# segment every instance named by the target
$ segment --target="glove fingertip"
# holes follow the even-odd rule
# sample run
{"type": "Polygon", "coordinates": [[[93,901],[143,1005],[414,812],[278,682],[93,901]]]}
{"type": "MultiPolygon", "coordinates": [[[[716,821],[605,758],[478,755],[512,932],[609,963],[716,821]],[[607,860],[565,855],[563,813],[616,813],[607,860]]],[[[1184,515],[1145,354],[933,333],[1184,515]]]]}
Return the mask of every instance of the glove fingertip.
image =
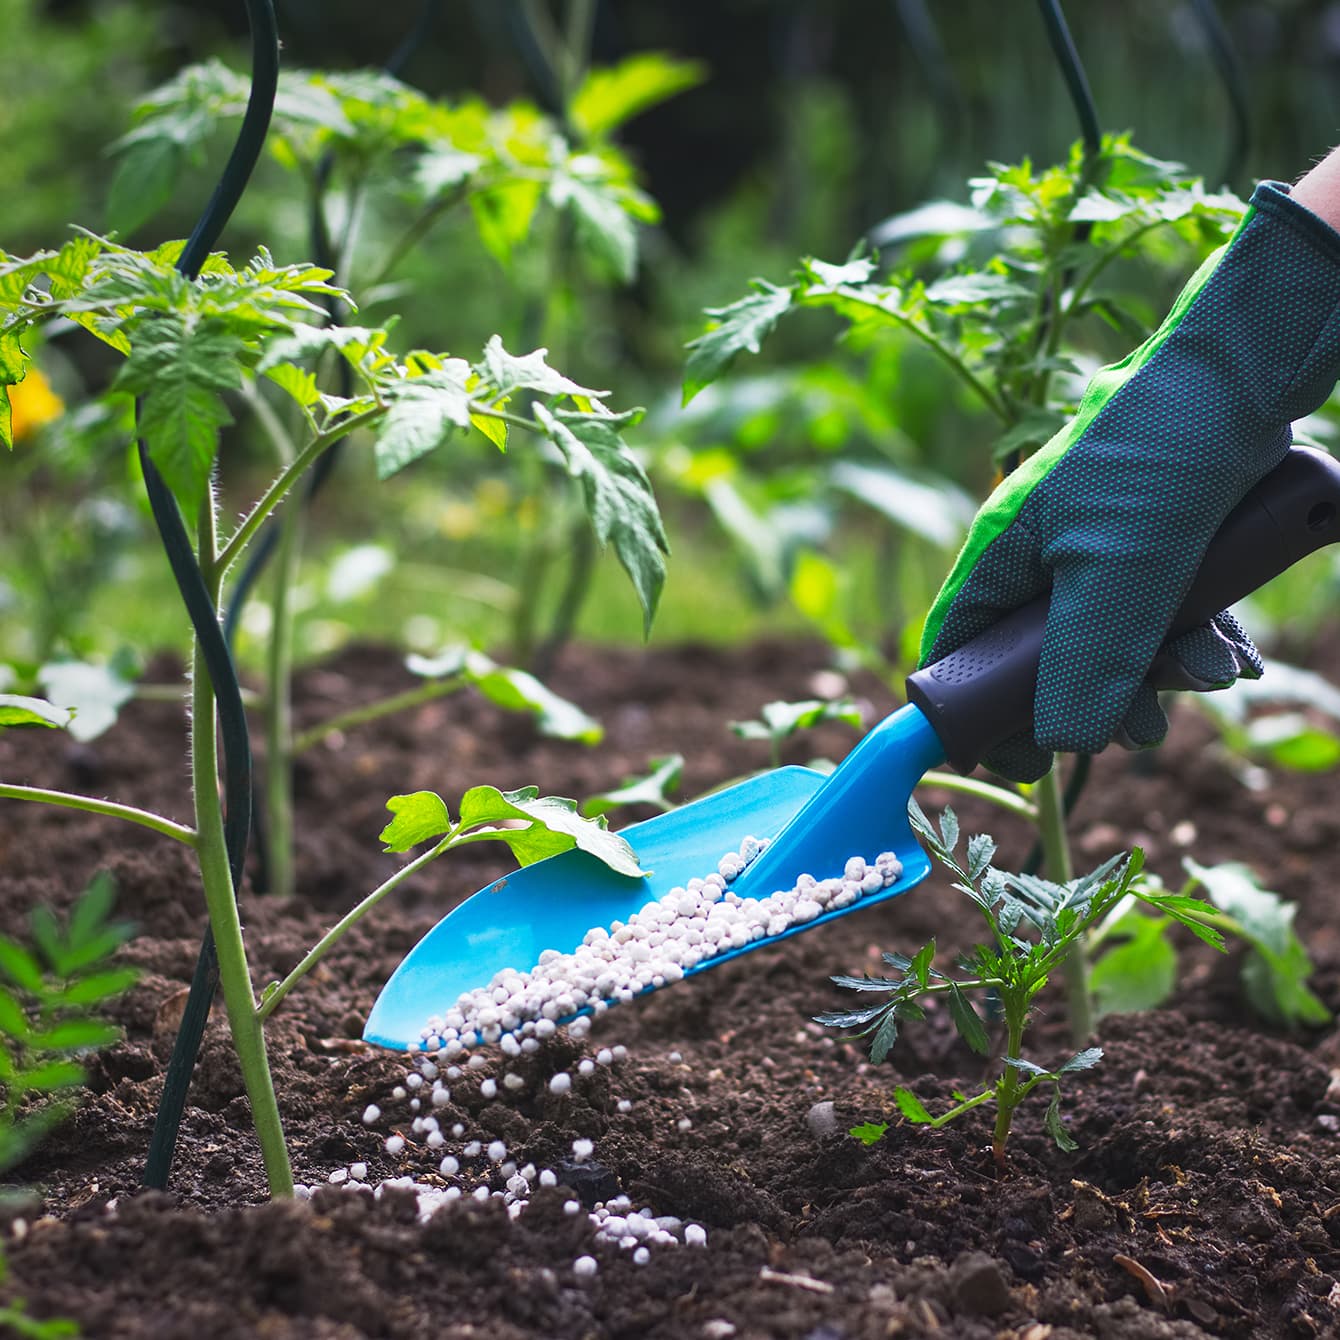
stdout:
{"type": "Polygon", "coordinates": [[[1154,747],[1165,739],[1170,723],[1152,686],[1144,683],[1137,691],[1115,735],[1116,742],[1126,749],[1136,750],[1154,747]]]}
{"type": "Polygon", "coordinates": [[[1054,759],[1053,752],[1041,746],[1028,733],[1019,733],[997,746],[983,761],[983,766],[1000,777],[1016,783],[1031,783],[1037,781],[1051,769],[1054,759]]]}

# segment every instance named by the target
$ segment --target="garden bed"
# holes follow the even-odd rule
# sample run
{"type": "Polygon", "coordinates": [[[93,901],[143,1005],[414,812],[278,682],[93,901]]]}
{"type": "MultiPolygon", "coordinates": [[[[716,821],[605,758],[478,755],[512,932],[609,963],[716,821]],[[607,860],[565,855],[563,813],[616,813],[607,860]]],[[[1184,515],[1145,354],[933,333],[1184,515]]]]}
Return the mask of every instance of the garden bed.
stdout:
{"type": "MultiPolygon", "coordinates": [[[[965,945],[976,927],[939,874],[917,891],[608,1013],[580,1043],[566,1039],[477,1075],[521,1074],[524,1085],[486,1100],[465,1074],[441,1116],[466,1128],[447,1148],[502,1139],[510,1159],[559,1172],[515,1220],[499,1202],[450,1204],[423,1225],[414,1194],[321,1189],[310,1204],[264,1204],[264,1179],[221,1009],[209,1028],[169,1195],[137,1190],[149,1127],[204,918],[187,851],[85,814],[16,806],[0,808],[0,926],[15,933],[34,904],[68,906],[97,868],[111,868],[139,934],[123,952],[144,974],[115,1010],[126,1039],[92,1060],[92,1095],[20,1171],[44,1196],[9,1229],[10,1288],[40,1315],[74,1316],[92,1337],[450,1337],[846,1337],[1315,1336],[1340,1334],[1340,1044],[1333,1033],[1290,1040],[1248,1016],[1234,964],[1186,937],[1179,988],[1169,1009],[1101,1021],[1102,1065],[1072,1082],[1065,1113],[1079,1151],[1061,1153],[1042,1129],[1043,1101],[1021,1110],[1006,1176],[994,1173],[986,1118],[939,1132],[899,1124],[890,1092],[906,1081],[933,1105],[981,1076],[944,1011],[905,1033],[882,1068],[809,1016],[844,1003],[826,976],[877,964],[880,949],[965,945]],[[707,1229],[707,1246],[654,1245],[644,1265],[617,1245],[599,1243],[565,1186],[590,1200],[616,1195],[707,1229]],[[866,1150],[845,1133],[866,1119],[892,1122],[882,1143],[866,1150]],[[581,1077],[576,1062],[618,1043],[628,1055],[581,1077]],[[573,1165],[573,1140],[594,1140],[592,1158],[573,1165]],[[550,1075],[572,1071],[571,1092],[550,1092],[550,1075]],[[594,1276],[574,1276],[575,1259],[596,1257],[594,1276]]],[[[764,764],[765,757],[725,729],[770,699],[808,696],[821,649],[767,643],[742,650],[568,651],[550,683],[603,720],[607,739],[595,749],[539,739],[530,724],[462,694],[327,743],[298,773],[299,895],[290,901],[246,897],[244,923],[256,974],[282,975],[332,919],[395,868],[377,844],[387,796],[426,787],[450,798],[479,782],[579,797],[609,788],[659,754],[685,754],[685,797],[764,764]]],[[[298,1181],[315,1185],[361,1161],[371,1182],[401,1174],[446,1185],[395,1089],[406,1064],[357,1040],[376,992],[403,955],[449,906],[503,871],[505,856],[473,846],[428,869],[347,936],[273,1018],[271,1054],[298,1181]],[[410,1142],[393,1157],[383,1143],[396,1130],[410,1142]]],[[[1269,887],[1300,903],[1299,926],[1318,968],[1312,984],[1331,1010],[1340,1009],[1340,919],[1332,871],[1340,825],[1334,777],[1276,776],[1268,793],[1247,792],[1214,761],[1204,721],[1183,709],[1167,746],[1153,756],[1104,755],[1073,820],[1079,848],[1095,862],[1138,841],[1155,869],[1173,879],[1181,856],[1251,862],[1269,887]]],[[[51,732],[8,732],[0,742],[0,776],[102,794],[188,820],[180,710],[134,703],[109,735],[86,747],[51,732]]],[[[409,682],[392,656],[356,650],[299,677],[299,724],[409,682]]],[[[957,797],[965,831],[993,831],[1006,869],[1023,858],[1027,833],[957,797]]],[[[1031,1052],[1060,1059],[1067,1042],[1059,993],[1046,996],[1031,1052]]],[[[828,726],[793,746],[794,761],[846,752],[852,733],[828,726]]],[[[504,1180],[484,1156],[462,1159],[466,1185],[504,1180]]],[[[869,684],[857,684],[880,713],[891,703],[869,684]]]]}

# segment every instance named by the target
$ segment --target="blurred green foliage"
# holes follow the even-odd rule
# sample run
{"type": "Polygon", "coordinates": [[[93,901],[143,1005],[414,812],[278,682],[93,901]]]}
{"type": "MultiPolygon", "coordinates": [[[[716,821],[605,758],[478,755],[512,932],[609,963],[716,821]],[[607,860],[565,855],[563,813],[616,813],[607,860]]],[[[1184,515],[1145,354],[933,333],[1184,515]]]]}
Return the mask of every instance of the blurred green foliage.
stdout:
{"type": "MultiPolygon", "coordinates": [[[[750,274],[787,285],[799,255],[844,258],[860,237],[878,239],[880,264],[918,268],[928,289],[953,255],[948,232],[912,209],[929,198],[972,210],[963,182],[984,161],[1062,160],[1077,124],[1033,7],[896,3],[851,9],[732,0],[708,8],[596,5],[590,59],[606,72],[577,99],[522,39],[526,11],[564,19],[568,6],[502,2],[438,8],[407,62],[400,120],[357,98],[382,78],[362,70],[390,55],[429,7],[410,6],[376,25],[349,0],[293,0],[283,10],[287,91],[270,157],[225,239],[234,256],[266,242],[281,265],[310,255],[311,187],[322,150],[335,148],[324,216],[337,244],[362,193],[352,273],[370,281],[421,215],[471,150],[455,133],[446,156],[420,152],[425,115],[526,129],[563,124],[571,146],[634,206],[626,222],[572,194],[520,222],[504,207],[481,229],[481,205],[442,211],[370,298],[399,313],[398,345],[477,348],[495,330],[521,349],[543,344],[571,376],[652,408],[636,439],[668,511],[675,554],[656,637],[744,635],[768,622],[815,628],[859,658],[873,647],[893,665],[911,653],[911,626],[991,475],[985,423],[971,391],[925,341],[853,326],[836,348],[832,318],[785,323],[769,338],[766,361],[678,412],[670,390],[704,309],[730,301],[750,274]],[[602,266],[567,250],[584,213],[587,228],[606,222],[602,266]],[[632,225],[643,257],[631,285],[627,242],[632,225]],[[520,98],[535,106],[525,127],[505,108],[520,98]],[[673,65],[629,53],[673,51],[673,65]],[[730,562],[739,583],[712,579],[730,562]]],[[[68,220],[138,225],[138,242],[185,233],[212,184],[242,92],[244,13],[232,0],[126,5],[0,0],[6,24],[5,179],[24,182],[2,215],[5,247],[60,243],[68,220]],[[170,86],[132,117],[135,100],[166,79],[170,86]]],[[[502,477],[485,443],[472,443],[388,485],[389,529],[364,506],[369,473],[351,459],[319,509],[299,590],[299,654],[335,646],[357,627],[428,650],[453,631],[495,645],[517,637],[517,592],[542,579],[556,602],[566,539],[542,480],[502,477]],[[369,595],[330,597],[329,567],[363,541],[393,549],[400,566],[369,595]]],[[[65,451],[37,467],[23,448],[4,466],[0,634],[11,657],[110,654],[125,637],[145,646],[170,642],[156,557],[142,549],[143,517],[120,418],[79,406],[86,389],[104,386],[112,363],[57,336],[38,357],[73,411],[47,438],[65,451]],[[42,573],[28,561],[37,535],[47,537],[42,573]]],[[[1234,132],[1228,97],[1192,8],[1137,0],[1119,11],[1071,4],[1067,13],[1105,127],[1128,127],[1151,155],[1184,161],[1214,189],[1224,180],[1234,132]]],[[[1221,0],[1223,20],[1241,60],[1253,140],[1231,186],[1245,192],[1254,173],[1291,177],[1327,146],[1340,106],[1333,75],[1340,43],[1331,6],[1221,0]]],[[[1112,265],[1131,298],[1128,323],[1093,316],[1085,336],[1093,360],[1119,355],[1159,313],[1193,262],[1194,247],[1112,265]]],[[[636,637],[635,604],[598,568],[578,627],[586,636],[636,637]]],[[[228,430],[229,508],[245,506],[270,466],[259,434],[228,430]]],[[[959,232],[957,260],[981,258],[982,231],[959,232]]],[[[254,657],[265,604],[247,617],[242,656],[254,657]]],[[[1024,415],[1020,443],[1047,425],[1024,415]]]]}

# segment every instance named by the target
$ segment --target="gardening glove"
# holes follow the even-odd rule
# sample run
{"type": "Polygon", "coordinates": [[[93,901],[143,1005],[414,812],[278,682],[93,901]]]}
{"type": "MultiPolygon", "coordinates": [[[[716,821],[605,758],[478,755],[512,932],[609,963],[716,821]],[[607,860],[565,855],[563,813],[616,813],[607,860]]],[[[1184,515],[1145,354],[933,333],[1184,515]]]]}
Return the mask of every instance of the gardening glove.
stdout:
{"type": "MultiPolygon", "coordinates": [[[[1284,457],[1291,442],[1291,421],[1313,411],[1328,397],[1340,372],[1340,234],[1289,197],[1287,186],[1263,182],[1231,241],[1199,268],[1159,330],[1123,361],[1099,371],[1088,385],[1074,420],[999,485],[979,513],[926,621],[920,664],[937,661],[997,622],[1004,614],[1051,589],[1036,694],[1033,733],[1013,736],[984,760],[989,769],[1017,781],[1034,781],[1051,767],[1052,751],[1099,752],[1115,737],[1135,748],[1160,742],[1168,724],[1146,675],[1213,535],[1239,500],[1284,457]]],[[[1260,677],[1262,659],[1233,617],[1226,613],[1170,642],[1166,650],[1183,666],[1187,688],[1223,688],[1239,676],[1260,677]]]]}

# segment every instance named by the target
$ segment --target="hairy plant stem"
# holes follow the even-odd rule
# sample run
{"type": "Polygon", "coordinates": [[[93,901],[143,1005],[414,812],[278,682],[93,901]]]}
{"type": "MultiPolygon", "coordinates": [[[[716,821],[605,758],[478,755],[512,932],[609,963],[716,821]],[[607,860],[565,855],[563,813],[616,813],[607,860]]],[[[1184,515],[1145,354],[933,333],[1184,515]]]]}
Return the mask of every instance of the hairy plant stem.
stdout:
{"type": "Polygon", "coordinates": [[[1010,790],[982,780],[932,769],[923,775],[919,784],[933,786],[974,796],[986,800],[1002,809],[1034,824],[1038,823],[1038,808],[1032,802],[1010,790]]]}
{"type": "MultiPolygon", "coordinates": [[[[1075,877],[1066,828],[1066,818],[1059,777],[1059,765],[1055,764],[1036,785],[1039,833],[1043,851],[1043,873],[1054,883],[1065,884],[1075,877]]],[[[1078,1047],[1088,1040],[1093,1028],[1092,1008],[1087,963],[1081,946],[1072,947],[1062,963],[1072,1040],[1078,1047]]]]}
{"type": "MultiPolygon", "coordinates": [[[[215,692],[197,639],[193,641],[192,666],[191,767],[197,831],[196,849],[209,918],[217,950],[220,981],[231,1031],[272,1197],[292,1196],[294,1183],[265,1045],[261,1020],[257,1012],[228,857],[219,792],[215,692]]],[[[213,488],[201,508],[198,545],[200,567],[211,596],[217,605],[222,576],[216,549],[213,488]]]]}
{"type": "Polygon", "coordinates": [[[217,562],[221,576],[238,559],[265,520],[285,498],[314,462],[328,449],[350,433],[375,421],[386,413],[385,407],[379,405],[343,420],[338,424],[316,435],[281,472],[253,507],[218,553],[217,562]]]}
{"type": "Polygon", "coordinates": [[[454,846],[471,839],[461,839],[459,824],[437,844],[395,873],[369,894],[326,933],[283,980],[266,991],[260,1004],[255,1011],[255,1017],[262,1024],[300,980],[316,965],[345,933],[396,887],[454,846]]]}
{"type": "Polygon", "coordinates": [[[0,798],[22,800],[81,810],[106,817],[112,817],[150,829],[191,847],[197,846],[197,836],[194,830],[155,813],[105,800],[101,800],[75,793],[0,783],[0,798]]]}

